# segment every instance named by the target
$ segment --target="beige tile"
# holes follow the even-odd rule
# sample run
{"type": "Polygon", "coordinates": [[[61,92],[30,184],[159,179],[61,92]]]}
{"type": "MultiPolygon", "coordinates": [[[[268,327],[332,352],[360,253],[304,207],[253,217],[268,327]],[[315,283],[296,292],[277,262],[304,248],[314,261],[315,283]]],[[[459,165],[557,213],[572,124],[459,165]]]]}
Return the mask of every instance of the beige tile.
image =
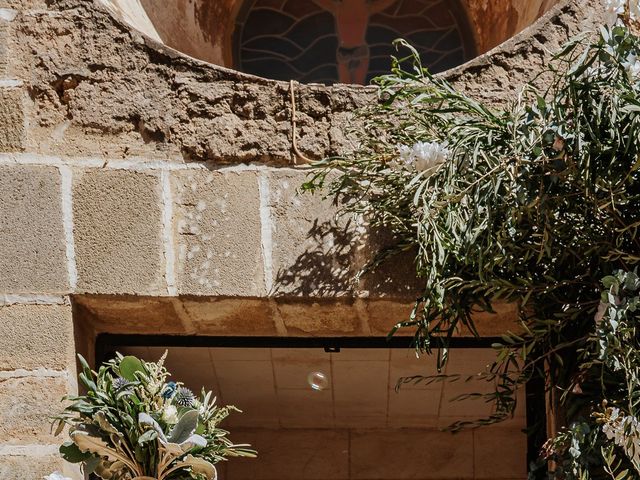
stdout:
{"type": "Polygon", "coordinates": [[[449,352],[449,360],[446,369],[447,374],[458,374],[471,375],[487,371],[486,367],[492,363],[496,357],[496,353],[493,349],[477,348],[479,349],[470,348],[464,349],[451,349],[449,352]]]}
{"type": "Polygon", "coordinates": [[[482,417],[490,414],[494,411],[493,402],[487,402],[485,398],[481,397],[462,397],[469,395],[491,393],[494,387],[492,383],[488,383],[483,380],[472,379],[468,381],[468,377],[463,377],[458,380],[445,382],[443,386],[443,392],[440,410],[440,416],[447,417],[482,417]]]}
{"type": "Polygon", "coordinates": [[[386,428],[387,424],[386,417],[380,413],[376,413],[368,416],[364,415],[358,415],[356,414],[348,416],[336,416],[335,423],[335,428],[356,429],[377,429],[386,428]]]}
{"type": "Polygon", "coordinates": [[[214,364],[221,390],[225,395],[232,393],[242,398],[250,398],[254,396],[258,396],[262,397],[266,394],[275,394],[272,366],[270,361],[219,361],[214,364]]]}
{"type": "Polygon", "coordinates": [[[409,377],[432,377],[438,375],[435,356],[424,355],[417,358],[414,349],[394,349],[391,353],[390,376],[390,388],[394,388],[399,381],[403,381],[400,389],[407,390],[441,390],[442,386],[442,382],[438,380],[431,381],[426,379],[422,381],[418,379],[409,381],[409,377]]]}
{"type": "Polygon", "coordinates": [[[234,416],[233,424],[246,424],[255,421],[257,425],[264,426],[266,421],[269,425],[277,424],[277,404],[271,362],[267,361],[222,361],[214,363],[222,398],[225,403],[234,405],[244,411],[243,415],[234,416]]]}
{"type": "Polygon", "coordinates": [[[388,362],[368,361],[370,362],[334,362],[332,366],[336,420],[343,418],[348,418],[356,416],[369,417],[378,417],[384,422],[386,418],[388,387],[388,362]]]}
{"type": "Polygon", "coordinates": [[[274,361],[286,362],[289,361],[299,361],[300,359],[312,361],[319,361],[330,360],[331,354],[326,352],[321,348],[273,348],[271,351],[271,356],[274,361]]]}
{"type": "Polygon", "coordinates": [[[166,363],[168,370],[172,373],[171,380],[178,382],[183,382],[186,387],[191,389],[198,396],[204,386],[207,391],[211,390],[220,397],[219,386],[217,380],[215,371],[207,348],[181,347],[173,347],[169,351],[166,363]]]}
{"type": "MultiPolygon", "coordinates": [[[[253,398],[237,401],[227,401],[225,397],[224,405],[234,405],[242,411],[240,412],[232,412],[228,418],[223,423],[223,428],[229,428],[232,430],[243,427],[258,428],[272,428],[276,429],[280,427],[278,407],[275,399],[262,400],[253,398]]],[[[218,404],[223,404],[219,400],[218,404]]]]}
{"type": "Polygon", "coordinates": [[[251,443],[260,453],[257,460],[233,459],[228,464],[228,478],[235,480],[298,480],[303,478],[311,480],[344,479],[349,478],[348,463],[348,435],[347,431],[323,430],[236,430],[233,436],[239,441],[251,443]]]}
{"type": "Polygon", "coordinates": [[[503,428],[499,425],[488,427],[484,427],[474,431],[474,450],[475,474],[477,479],[497,479],[526,478],[527,462],[526,463],[527,440],[526,434],[515,428],[503,428]],[[499,451],[499,456],[495,455],[499,451]]]}
{"type": "Polygon", "coordinates": [[[336,353],[331,353],[331,358],[333,362],[346,361],[386,361],[389,359],[392,349],[378,348],[373,349],[367,348],[341,348],[340,352],[336,353]]]}
{"type": "Polygon", "coordinates": [[[389,399],[388,424],[395,427],[414,427],[418,426],[433,427],[437,426],[437,419],[440,401],[441,392],[437,390],[401,390],[398,392],[390,392],[389,399]]]}
{"type": "Polygon", "coordinates": [[[302,427],[325,428],[330,428],[334,426],[332,392],[328,390],[316,391],[309,388],[303,390],[297,389],[278,389],[278,404],[280,424],[283,428],[298,428],[302,427]]]}
{"type": "Polygon", "coordinates": [[[241,360],[271,360],[271,349],[267,348],[236,348],[216,347],[210,349],[211,355],[214,362],[222,361],[241,360]]]}
{"type": "Polygon", "coordinates": [[[419,429],[365,431],[351,433],[351,479],[395,479],[473,479],[473,445],[471,432],[463,432],[455,435],[445,432],[419,429]]]}
{"type": "Polygon", "coordinates": [[[272,349],[273,364],[277,388],[293,389],[293,388],[309,390],[308,375],[314,372],[320,372],[326,375],[329,379],[329,384],[327,388],[331,389],[331,375],[330,355],[321,349],[272,349]]]}

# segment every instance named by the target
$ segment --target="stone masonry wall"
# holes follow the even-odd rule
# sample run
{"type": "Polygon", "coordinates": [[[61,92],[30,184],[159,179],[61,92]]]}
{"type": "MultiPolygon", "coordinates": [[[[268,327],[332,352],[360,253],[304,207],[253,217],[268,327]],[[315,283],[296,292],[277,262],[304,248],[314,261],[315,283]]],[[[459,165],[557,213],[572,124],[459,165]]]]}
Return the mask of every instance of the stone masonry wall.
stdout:
{"type": "MultiPolygon", "coordinates": [[[[50,435],[48,416],[61,409],[60,396],[76,391],[74,354],[78,351],[90,356],[94,335],[101,331],[226,335],[382,335],[407,312],[407,300],[416,294],[411,281],[382,272],[353,287],[349,281],[372,245],[365,226],[336,219],[328,200],[296,193],[305,173],[292,167],[289,85],[256,78],[193,60],[149,40],[116,20],[90,0],[0,0],[0,479],[37,479],[57,468],[72,473],[55,455],[59,440],[50,435]]],[[[480,98],[496,102],[509,98],[561,42],[591,20],[591,0],[572,0],[553,8],[538,24],[497,49],[447,74],[457,85],[480,98]]],[[[342,132],[354,109],[375,97],[372,89],[342,86],[298,86],[300,148],[314,158],[349,151],[350,139],[342,132]]],[[[488,333],[513,318],[513,309],[506,305],[501,314],[482,319],[488,333]]]]}

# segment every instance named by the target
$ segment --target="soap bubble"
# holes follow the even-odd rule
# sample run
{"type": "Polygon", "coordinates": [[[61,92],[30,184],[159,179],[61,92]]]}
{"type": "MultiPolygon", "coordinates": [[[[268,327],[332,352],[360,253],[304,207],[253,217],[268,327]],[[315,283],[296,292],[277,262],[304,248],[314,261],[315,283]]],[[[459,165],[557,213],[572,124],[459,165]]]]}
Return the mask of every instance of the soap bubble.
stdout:
{"type": "Polygon", "coordinates": [[[327,375],[319,371],[308,373],[307,380],[312,389],[319,391],[323,390],[328,387],[329,383],[329,379],[328,379],[327,375]]]}

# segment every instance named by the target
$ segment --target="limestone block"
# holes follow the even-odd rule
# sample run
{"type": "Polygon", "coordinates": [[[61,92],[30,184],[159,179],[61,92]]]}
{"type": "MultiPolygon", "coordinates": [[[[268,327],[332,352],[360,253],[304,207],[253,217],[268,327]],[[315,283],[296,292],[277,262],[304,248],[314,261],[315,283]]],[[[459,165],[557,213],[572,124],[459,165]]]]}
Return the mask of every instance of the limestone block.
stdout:
{"type": "MultiPolygon", "coordinates": [[[[68,289],[66,258],[61,203],[60,176],[57,169],[48,167],[22,166],[0,166],[0,253],[0,291],[10,293],[43,293],[62,292],[68,289]]],[[[4,107],[0,98],[0,143],[3,129],[2,112],[4,107]]]]}
{"type": "Polygon", "coordinates": [[[176,206],[174,211],[178,242],[177,279],[179,294],[251,296],[263,296],[265,292],[261,246],[260,202],[258,188],[258,174],[254,171],[217,172],[201,171],[184,171],[175,173],[173,180],[174,195],[176,206]]]}
{"type": "Polygon", "coordinates": [[[475,438],[474,445],[475,479],[499,479],[526,478],[527,464],[527,435],[522,432],[522,428],[503,428],[498,425],[473,430],[475,438]],[[498,459],[496,456],[496,452],[500,452],[498,459]]]}
{"type": "MultiPolygon", "coordinates": [[[[6,78],[7,74],[7,69],[9,62],[9,34],[10,30],[9,27],[9,23],[5,20],[1,20],[2,12],[0,9],[0,79],[6,78]]],[[[12,11],[8,10],[7,13],[12,11]]]]}
{"type": "Polygon", "coordinates": [[[0,88],[0,152],[11,152],[23,150],[26,138],[23,98],[23,94],[22,90],[13,88],[0,88]]]}
{"type": "MultiPolygon", "coordinates": [[[[373,335],[385,335],[389,334],[394,325],[402,321],[408,321],[413,307],[413,303],[387,299],[371,299],[366,302],[366,308],[368,316],[369,327],[373,335]]],[[[406,328],[398,331],[395,335],[413,335],[414,329],[406,328]]]]}
{"type": "Polygon", "coordinates": [[[4,480],[39,480],[55,471],[63,471],[64,463],[61,458],[53,455],[39,456],[13,455],[2,455],[0,458],[0,477],[4,480]]]}
{"type": "Polygon", "coordinates": [[[208,299],[188,298],[183,301],[184,308],[188,315],[193,326],[198,334],[205,335],[269,336],[278,334],[271,306],[267,300],[253,299],[208,299]]]}
{"type": "Polygon", "coordinates": [[[121,170],[88,169],[74,171],[73,205],[75,249],[78,274],[78,290],[93,293],[112,293],[157,294],[166,292],[164,280],[164,254],[162,238],[162,216],[161,189],[158,175],[121,170]]]}
{"type": "Polygon", "coordinates": [[[76,315],[77,321],[84,326],[94,329],[96,333],[107,332],[117,334],[147,334],[151,332],[159,334],[182,334],[187,333],[183,320],[178,313],[172,298],[160,297],[120,296],[94,295],[75,296],[75,303],[83,308],[78,308],[76,315]]]}
{"type": "Polygon", "coordinates": [[[356,227],[355,222],[346,217],[336,217],[337,210],[331,203],[331,199],[324,199],[320,191],[316,194],[300,193],[299,189],[306,179],[306,172],[292,169],[271,170],[268,177],[270,211],[272,223],[272,247],[274,282],[274,293],[278,295],[314,297],[330,297],[350,294],[352,290],[352,281],[356,272],[352,267],[356,250],[354,242],[356,227]]]}
{"type": "MultiPolygon", "coordinates": [[[[424,291],[424,283],[415,275],[415,260],[416,254],[415,250],[408,250],[390,256],[383,262],[375,268],[362,275],[358,287],[362,294],[374,298],[393,298],[414,301],[424,291]]],[[[363,268],[369,262],[375,258],[378,253],[393,246],[397,243],[391,232],[377,230],[367,227],[362,236],[362,243],[358,268],[363,268]]]]}
{"type": "Polygon", "coordinates": [[[52,378],[32,377],[15,378],[0,379],[0,433],[0,442],[8,445],[31,444],[56,444],[61,440],[53,436],[51,432],[51,416],[62,410],[61,398],[68,393],[67,378],[57,377],[52,378]]]}
{"type": "MultiPolygon", "coordinates": [[[[409,300],[397,300],[386,298],[372,298],[367,300],[366,305],[370,328],[373,334],[380,335],[387,335],[396,323],[408,320],[415,303],[409,300]]],[[[494,312],[478,312],[471,315],[476,329],[480,337],[500,336],[508,331],[517,332],[523,328],[517,323],[518,308],[517,304],[498,303],[493,306],[494,312]]],[[[455,335],[459,337],[469,337],[473,336],[472,332],[467,328],[461,325],[459,330],[455,335]]],[[[395,335],[413,335],[414,328],[406,328],[398,331],[395,335]]]]}
{"type": "Polygon", "coordinates": [[[450,479],[473,478],[473,440],[471,431],[465,431],[454,435],[448,432],[421,430],[400,429],[393,431],[356,431],[351,434],[351,479],[409,479],[413,478],[430,479],[450,479]]]}
{"type": "Polygon", "coordinates": [[[367,334],[363,330],[363,326],[353,302],[349,301],[331,301],[327,300],[312,302],[296,302],[283,300],[278,302],[278,308],[288,334],[292,336],[303,336],[312,335],[319,336],[326,335],[330,336],[335,335],[353,336],[367,334]]]}
{"type": "Polygon", "coordinates": [[[30,370],[41,368],[64,370],[73,365],[75,369],[73,324],[70,305],[14,305],[0,307],[0,366],[0,370],[11,370],[20,368],[30,370]]]}

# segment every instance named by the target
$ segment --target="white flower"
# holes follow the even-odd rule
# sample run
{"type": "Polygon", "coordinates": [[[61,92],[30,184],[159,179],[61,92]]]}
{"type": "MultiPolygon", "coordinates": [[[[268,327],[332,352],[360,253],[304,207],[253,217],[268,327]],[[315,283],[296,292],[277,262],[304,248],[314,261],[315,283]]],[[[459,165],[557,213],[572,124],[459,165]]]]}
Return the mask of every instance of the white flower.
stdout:
{"type": "Polygon", "coordinates": [[[445,161],[450,152],[444,145],[436,142],[417,142],[411,147],[404,145],[398,146],[399,157],[402,164],[406,167],[411,167],[420,172],[432,169],[445,161]]]}
{"type": "MultiPolygon", "coordinates": [[[[624,14],[625,10],[626,0],[604,0],[605,16],[605,23],[609,26],[613,26],[617,24],[620,16],[624,14]]],[[[631,3],[637,3],[635,1],[631,3]]]]}
{"type": "Polygon", "coordinates": [[[640,76],[640,61],[634,53],[630,53],[622,64],[626,71],[630,79],[632,80],[640,76]]]}
{"type": "Polygon", "coordinates": [[[162,418],[167,424],[172,425],[178,423],[177,408],[173,405],[165,405],[163,411],[162,418]]]}
{"type": "Polygon", "coordinates": [[[56,470],[55,472],[43,477],[43,480],[73,480],[70,478],[65,476],[56,470]]]}

